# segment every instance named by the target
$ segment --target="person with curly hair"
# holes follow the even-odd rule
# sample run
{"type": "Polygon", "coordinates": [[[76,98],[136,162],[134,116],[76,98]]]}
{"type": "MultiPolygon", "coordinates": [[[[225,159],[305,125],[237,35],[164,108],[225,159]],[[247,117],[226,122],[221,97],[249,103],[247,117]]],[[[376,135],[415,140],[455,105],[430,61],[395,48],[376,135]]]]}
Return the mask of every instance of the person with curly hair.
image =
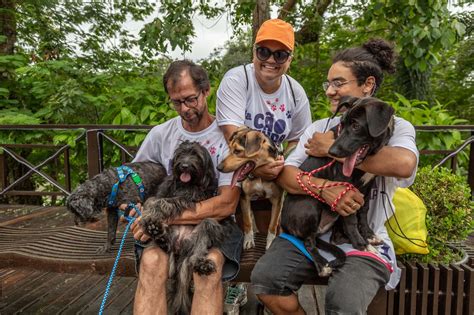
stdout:
{"type": "MultiPolygon", "coordinates": [[[[370,227],[384,242],[376,247],[377,253],[356,250],[349,244],[338,245],[347,255],[344,265],[334,271],[329,279],[325,300],[325,314],[365,314],[368,306],[380,288],[394,289],[400,278],[401,270],[397,267],[394,249],[384,224],[388,218],[384,210],[393,208],[392,197],[397,187],[407,187],[414,181],[419,154],[416,147],[414,127],[407,121],[395,116],[394,125],[394,132],[388,144],[374,155],[368,157],[356,167],[366,172],[378,175],[370,195],[368,219],[370,227]]],[[[305,314],[295,293],[305,281],[318,277],[315,265],[291,242],[278,236],[264,255],[260,258],[252,272],[251,279],[253,290],[269,310],[276,314],[305,314]]],[[[348,48],[337,53],[334,57],[323,87],[330,101],[331,111],[335,113],[342,97],[349,96],[361,98],[372,96],[382,85],[384,72],[394,72],[395,53],[391,44],[381,39],[373,39],[359,47],[348,48]]],[[[330,156],[328,151],[334,141],[334,134],[329,130],[339,123],[340,117],[335,116],[316,121],[305,131],[295,149],[285,161],[285,165],[276,182],[291,194],[306,194],[295,179],[300,171],[299,167],[309,155],[319,157],[330,156]]],[[[363,195],[357,190],[349,190],[338,202],[335,211],[343,217],[356,212],[364,203],[363,195]]],[[[316,194],[320,194],[328,204],[332,204],[345,188],[343,185],[321,189],[309,188],[316,194]]],[[[312,176],[311,181],[315,186],[328,186],[332,183],[312,176]]],[[[335,259],[320,249],[321,254],[328,260],[335,259]]],[[[330,239],[330,231],[320,237],[327,241],[330,239]]],[[[301,181],[305,182],[309,179],[304,175],[301,181]]]]}

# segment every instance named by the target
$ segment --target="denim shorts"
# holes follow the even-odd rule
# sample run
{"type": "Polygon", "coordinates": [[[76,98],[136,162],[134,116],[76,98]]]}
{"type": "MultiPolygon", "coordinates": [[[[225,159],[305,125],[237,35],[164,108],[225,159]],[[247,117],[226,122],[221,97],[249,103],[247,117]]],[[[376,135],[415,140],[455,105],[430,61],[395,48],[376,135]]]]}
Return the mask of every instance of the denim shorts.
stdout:
{"type": "MultiPolygon", "coordinates": [[[[289,241],[280,237],[276,237],[269,248],[256,264],[251,275],[252,289],[255,294],[261,294],[287,296],[296,292],[306,281],[316,279],[317,275],[316,267],[306,256],[289,241]]],[[[379,288],[384,286],[390,278],[390,273],[384,264],[372,258],[359,256],[348,256],[344,265],[334,271],[329,279],[326,297],[326,314],[330,314],[334,310],[347,304],[348,308],[355,309],[355,315],[364,310],[376,294],[379,288]],[[333,296],[332,292],[336,292],[333,296]]]]}
{"type": "MultiPolygon", "coordinates": [[[[229,234],[223,244],[218,248],[224,256],[225,260],[222,273],[222,281],[230,281],[234,279],[238,274],[240,269],[240,260],[243,244],[243,234],[241,230],[236,223],[233,216],[224,220],[229,220],[229,234]]],[[[134,246],[135,250],[135,261],[136,259],[135,267],[138,275],[139,269],[140,261],[144,248],[151,245],[151,241],[145,244],[136,241],[134,246]]]]}

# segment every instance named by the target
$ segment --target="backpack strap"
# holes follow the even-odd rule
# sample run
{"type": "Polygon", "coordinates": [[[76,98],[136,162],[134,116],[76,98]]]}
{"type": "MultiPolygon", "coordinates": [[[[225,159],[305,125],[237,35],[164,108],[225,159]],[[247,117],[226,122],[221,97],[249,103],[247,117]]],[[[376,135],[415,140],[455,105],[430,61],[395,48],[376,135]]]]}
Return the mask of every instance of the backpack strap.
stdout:
{"type": "Polygon", "coordinates": [[[246,89],[248,92],[248,87],[249,83],[248,76],[246,68],[246,65],[244,64],[242,65],[244,70],[246,81],[246,89]]]}
{"type": "Polygon", "coordinates": [[[294,100],[295,107],[295,109],[297,105],[295,96],[293,87],[290,79],[288,75],[285,74],[286,79],[287,78],[290,88],[292,94],[293,102],[294,100]]]}
{"type": "MultiPolygon", "coordinates": [[[[296,99],[293,87],[290,79],[288,75],[285,74],[285,76],[288,81],[292,95],[293,101],[296,108],[297,104],[296,99]]],[[[246,89],[248,92],[248,87],[249,83],[247,70],[246,69],[246,64],[242,65],[244,70],[246,82],[246,89]]]]}

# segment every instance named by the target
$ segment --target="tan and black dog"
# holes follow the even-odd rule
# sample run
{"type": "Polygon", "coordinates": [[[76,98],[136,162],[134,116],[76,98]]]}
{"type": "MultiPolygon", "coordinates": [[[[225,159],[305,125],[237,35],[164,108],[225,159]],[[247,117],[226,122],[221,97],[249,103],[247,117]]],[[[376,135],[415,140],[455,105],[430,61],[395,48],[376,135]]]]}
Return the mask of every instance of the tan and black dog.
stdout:
{"type": "Polygon", "coordinates": [[[243,194],[240,199],[240,204],[242,212],[244,236],[244,249],[255,248],[254,234],[256,230],[255,218],[251,209],[251,200],[263,198],[268,198],[272,205],[271,218],[268,230],[266,248],[268,248],[275,237],[279,222],[282,204],[283,189],[274,182],[248,176],[254,169],[272,162],[278,157],[279,153],[278,149],[272,141],[262,132],[243,126],[234,132],[231,137],[229,143],[229,154],[218,166],[218,170],[222,172],[234,172],[232,183],[232,187],[238,182],[242,182],[242,186],[243,194]]]}

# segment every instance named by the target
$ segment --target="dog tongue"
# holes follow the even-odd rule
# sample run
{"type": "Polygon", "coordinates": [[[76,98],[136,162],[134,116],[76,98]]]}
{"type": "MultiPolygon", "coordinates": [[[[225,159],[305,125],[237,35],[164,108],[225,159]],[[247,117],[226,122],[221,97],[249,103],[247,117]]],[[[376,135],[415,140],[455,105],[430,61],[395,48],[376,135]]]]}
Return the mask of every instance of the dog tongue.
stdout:
{"type": "Polygon", "coordinates": [[[354,169],[358,154],[359,154],[359,150],[358,150],[350,156],[345,158],[345,160],[343,166],[343,172],[344,176],[349,177],[352,175],[353,169],[354,169]]]}
{"type": "Polygon", "coordinates": [[[180,177],[180,181],[184,183],[186,183],[190,181],[191,179],[191,175],[189,173],[185,172],[181,174],[180,177]]]}
{"type": "Polygon", "coordinates": [[[234,173],[232,178],[231,187],[234,187],[238,181],[241,181],[245,179],[247,174],[253,169],[252,163],[248,163],[250,162],[246,163],[237,169],[234,173]]]}

